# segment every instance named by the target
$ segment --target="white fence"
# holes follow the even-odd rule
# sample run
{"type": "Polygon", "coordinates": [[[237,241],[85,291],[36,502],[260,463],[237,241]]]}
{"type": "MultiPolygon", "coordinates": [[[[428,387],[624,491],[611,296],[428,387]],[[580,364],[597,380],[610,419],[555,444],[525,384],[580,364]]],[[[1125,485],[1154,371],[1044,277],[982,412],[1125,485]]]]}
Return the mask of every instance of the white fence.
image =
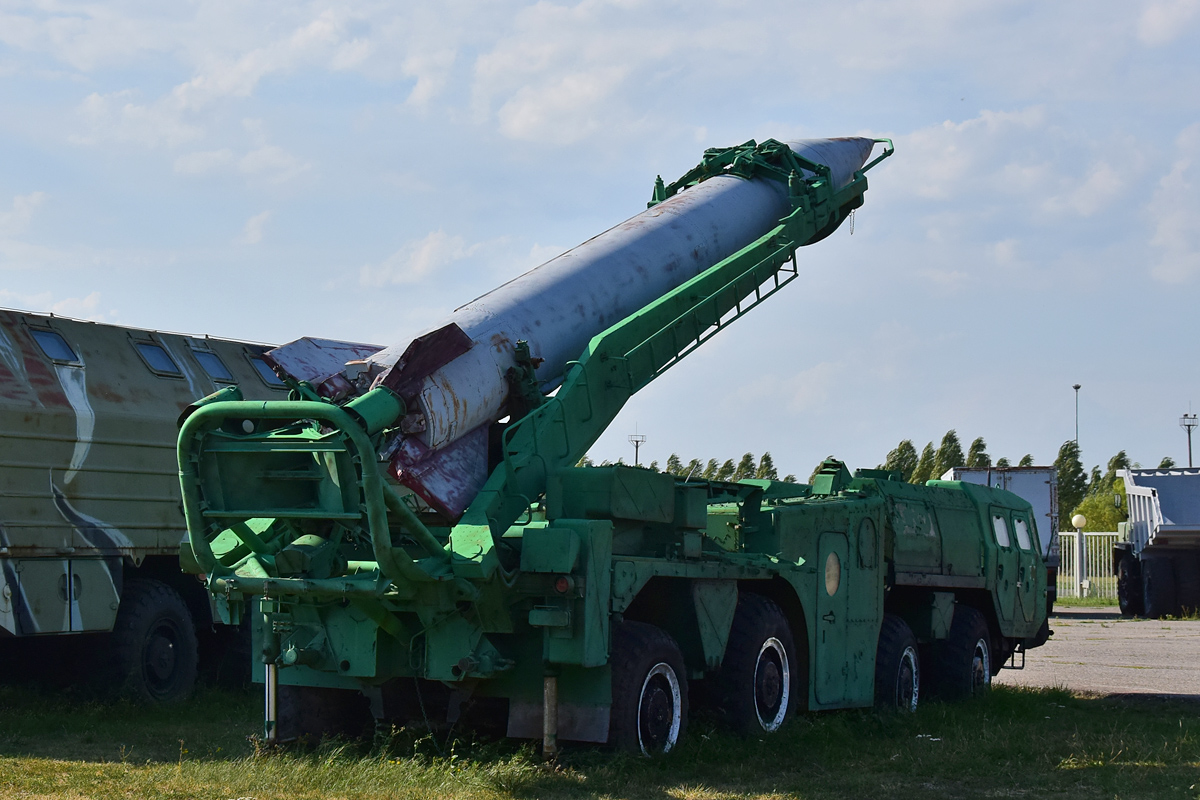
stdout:
{"type": "Polygon", "coordinates": [[[1059,534],[1060,564],[1057,575],[1057,592],[1059,597],[1083,597],[1116,598],[1116,577],[1111,574],[1112,548],[1118,540],[1118,532],[1084,533],[1083,566],[1079,573],[1079,557],[1076,533],[1064,531],[1059,534]],[[1082,575],[1082,583],[1077,582],[1076,574],[1082,575]]]}

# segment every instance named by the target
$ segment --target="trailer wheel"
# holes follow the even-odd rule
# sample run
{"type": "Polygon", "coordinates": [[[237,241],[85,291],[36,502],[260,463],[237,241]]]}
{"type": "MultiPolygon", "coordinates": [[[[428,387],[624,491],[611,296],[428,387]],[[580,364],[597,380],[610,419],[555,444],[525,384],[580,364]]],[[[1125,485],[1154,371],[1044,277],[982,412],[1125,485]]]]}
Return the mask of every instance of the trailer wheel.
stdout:
{"type": "Polygon", "coordinates": [[[612,705],[610,719],[610,743],[621,749],[648,756],[667,753],[680,741],[685,732],[688,714],[688,690],[682,655],[673,639],[664,631],[652,625],[637,622],[626,621],[613,625],[610,660],[612,675],[612,705]]]}
{"type": "Polygon", "coordinates": [[[192,693],[197,676],[197,642],[193,621],[183,600],[175,590],[157,580],[143,579],[126,580],[113,630],[111,678],[114,688],[137,701],[154,703],[182,701],[192,693]]]}
{"type": "Polygon", "coordinates": [[[1122,615],[1129,616],[1135,616],[1143,614],[1142,585],[1135,558],[1129,553],[1124,553],[1118,558],[1116,582],[1119,607],[1122,615]]]}
{"type": "Polygon", "coordinates": [[[875,680],[875,697],[877,708],[916,711],[920,693],[920,662],[916,640],[909,627],[901,618],[893,614],[886,614],[882,622],[877,649],[875,680]]]}
{"type": "Polygon", "coordinates": [[[746,735],[774,732],[781,726],[795,705],[796,659],[793,638],[785,616],[777,605],[765,597],[749,593],[740,595],[720,673],[717,680],[723,707],[735,729],[746,735]]]}
{"type": "Polygon", "coordinates": [[[985,693],[991,687],[992,669],[990,632],[984,615],[974,608],[959,604],[955,608],[952,624],[946,639],[934,643],[930,650],[930,659],[925,671],[930,694],[947,699],[960,699],[985,693]]]}
{"type": "Polygon", "coordinates": [[[1150,618],[1159,618],[1176,613],[1176,591],[1172,559],[1168,556],[1147,557],[1141,559],[1141,571],[1144,609],[1145,615],[1150,618]]]}
{"type": "Polygon", "coordinates": [[[1200,566],[1194,553],[1176,553],[1172,557],[1177,606],[1181,608],[1183,613],[1195,613],[1200,606],[1200,566]]]}

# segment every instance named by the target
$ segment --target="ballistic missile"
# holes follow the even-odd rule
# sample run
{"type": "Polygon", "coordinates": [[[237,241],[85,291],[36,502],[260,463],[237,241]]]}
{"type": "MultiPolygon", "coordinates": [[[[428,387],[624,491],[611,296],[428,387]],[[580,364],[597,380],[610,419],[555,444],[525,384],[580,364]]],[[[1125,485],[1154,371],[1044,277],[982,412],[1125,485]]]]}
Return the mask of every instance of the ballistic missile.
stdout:
{"type": "MultiPolygon", "coordinates": [[[[543,392],[550,392],[562,381],[569,362],[579,357],[593,337],[768,233],[791,211],[786,183],[764,177],[743,178],[730,174],[710,177],[683,190],[614,227],[460,307],[420,335],[388,347],[303,338],[267,354],[278,370],[314,385],[319,394],[337,401],[383,385],[404,399],[407,410],[399,429],[381,451],[396,478],[451,521],[457,520],[488,477],[488,428],[516,410],[507,373],[514,366],[517,341],[527,342],[543,392]]],[[[798,156],[829,168],[828,177],[835,190],[848,184],[869,159],[875,141],[868,138],[808,139],[785,143],[798,156]]]]}

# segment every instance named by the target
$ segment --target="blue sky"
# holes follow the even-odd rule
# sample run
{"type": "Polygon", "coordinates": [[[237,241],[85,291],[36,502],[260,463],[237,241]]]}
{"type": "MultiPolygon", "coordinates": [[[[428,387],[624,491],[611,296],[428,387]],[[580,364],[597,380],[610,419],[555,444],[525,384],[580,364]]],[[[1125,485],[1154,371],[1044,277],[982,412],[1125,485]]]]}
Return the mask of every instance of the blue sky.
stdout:
{"type": "Polygon", "coordinates": [[[983,435],[993,455],[1049,462],[1074,431],[1074,383],[1080,383],[1080,440],[1089,467],[1123,448],[1145,465],[1187,457],[1179,415],[1200,405],[1195,314],[1200,294],[1200,15],[1198,0],[1032,3],[917,0],[822,3],[768,2],[397,3],[0,2],[0,304],[124,324],[281,342],[308,335],[392,344],[465,301],[644,209],[656,174],[672,180],[697,162],[704,148],[756,139],[859,135],[894,137],[898,154],[878,168],[855,227],[801,252],[802,278],[640,394],[594,449],[595,458],[632,457],[626,436],[636,428],[649,437],[644,456],[727,457],[770,449],[782,470],[805,475],[825,455],[872,467],[902,438],[935,442],[952,426],[964,440],[983,435]]]}

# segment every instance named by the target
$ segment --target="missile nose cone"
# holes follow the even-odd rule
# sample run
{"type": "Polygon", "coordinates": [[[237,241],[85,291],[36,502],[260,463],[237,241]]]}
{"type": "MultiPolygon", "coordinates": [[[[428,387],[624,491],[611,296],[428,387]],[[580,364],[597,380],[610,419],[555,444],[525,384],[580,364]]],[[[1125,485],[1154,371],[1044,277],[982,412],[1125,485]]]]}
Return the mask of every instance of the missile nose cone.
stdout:
{"type": "Polygon", "coordinates": [[[815,162],[829,166],[831,173],[831,180],[835,189],[840,189],[852,180],[855,172],[863,167],[870,157],[875,142],[872,138],[856,137],[839,137],[835,138],[795,140],[786,143],[796,154],[815,162]]]}

